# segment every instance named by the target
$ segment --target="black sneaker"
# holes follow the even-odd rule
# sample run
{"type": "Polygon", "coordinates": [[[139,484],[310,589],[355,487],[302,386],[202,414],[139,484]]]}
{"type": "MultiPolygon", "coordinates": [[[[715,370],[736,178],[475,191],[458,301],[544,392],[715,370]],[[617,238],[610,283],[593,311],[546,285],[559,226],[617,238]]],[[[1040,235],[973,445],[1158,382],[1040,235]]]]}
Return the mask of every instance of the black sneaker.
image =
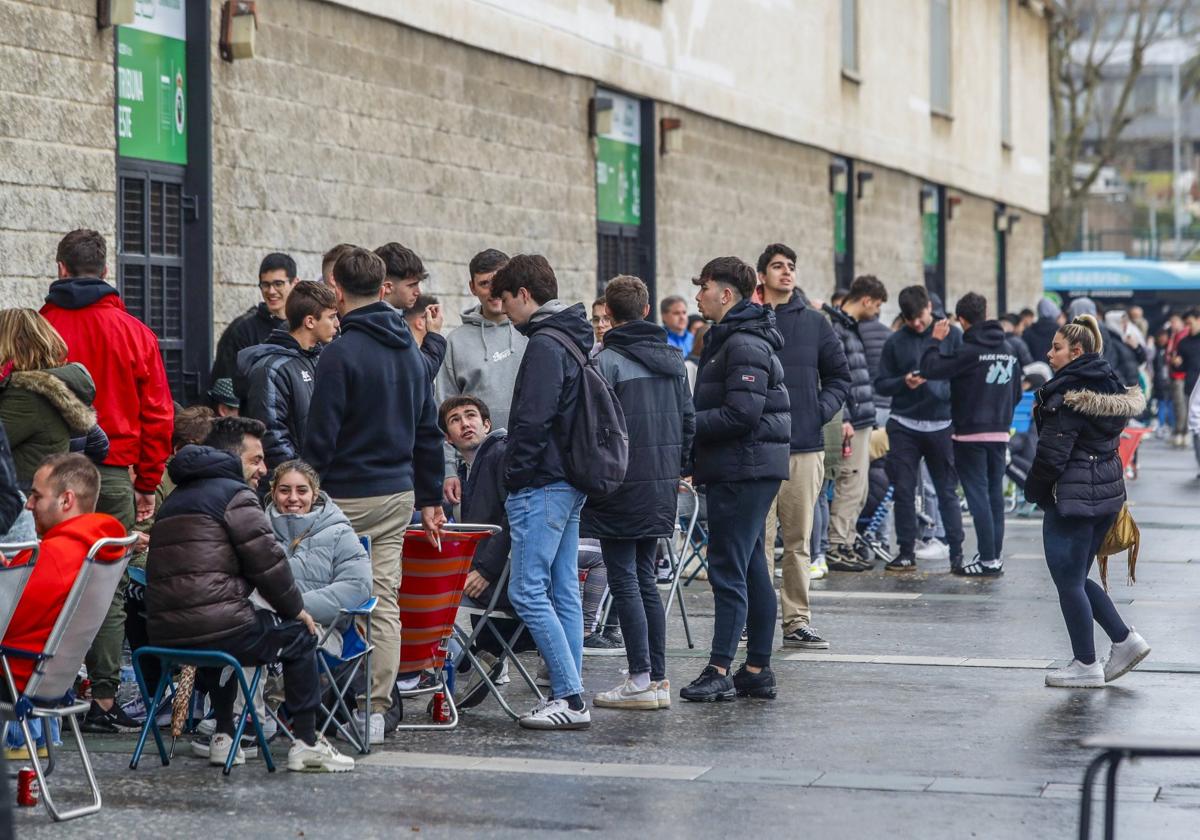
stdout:
{"type": "Polygon", "coordinates": [[[792,631],[785,633],[783,637],[783,648],[796,648],[814,650],[824,650],[830,647],[829,642],[823,638],[812,628],[806,625],[802,625],[792,631]]]}
{"type": "Polygon", "coordinates": [[[872,568],[873,564],[863,560],[850,548],[843,546],[831,546],[826,556],[827,566],[830,571],[855,572],[862,572],[872,568]]]}
{"type": "Polygon", "coordinates": [[[115,734],[140,731],[143,725],[132,719],[116,702],[108,711],[101,708],[96,701],[92,699],[90,707],[82,722],[81,727],[84,732],[95,734],[115,734]]]}
{"type": "Polygon", "coordinates": [[[623,648],[624,644],[623,638],[619,626],[615,625],[612,625],[605,628],[602,632],[607,639],[617,644],[623,648]]]}
{"type": "Polygon", "coordinates": [[[585,638],[583,644],[583,654],[588,655],[624,655],[625,651],[623,641],[618,638],[614,640],[611,636],[601,632],[594,632],[585,638]]]}
{"type": "Polygon", "coordinates": [[[685,700],[696,702],[730,701],[735,699],[737,694],[733,680],[730,676],[720,674],[715,667],[708,665],[704,669],[699,677],[680,690],[680,697],[685,700]]]}
{"type": "Polygon", "coordinates": [[[917,562],[914,554],[910,553],[902,553],[890,562],[885,565],[885,572],[895,572],[899,573],[912,572],[917,570],[917,562]]]}
{"type": "Polygon", "coordinates": [[[758,673],[749,672],[744,663],[734,675],[732,679],[737,696],[759,699],[775,699],[777,694],[776,681],[773,672],[769,666],[765,667],[758,673]]]}
{"type": "Polygon", "coordinates": [[[959,576],[972,577],[995,577],[1003,575],[1002,563],[995,561],[981,562],[977,554],[971,563],[951,568],[952,573],[959,576]]]}

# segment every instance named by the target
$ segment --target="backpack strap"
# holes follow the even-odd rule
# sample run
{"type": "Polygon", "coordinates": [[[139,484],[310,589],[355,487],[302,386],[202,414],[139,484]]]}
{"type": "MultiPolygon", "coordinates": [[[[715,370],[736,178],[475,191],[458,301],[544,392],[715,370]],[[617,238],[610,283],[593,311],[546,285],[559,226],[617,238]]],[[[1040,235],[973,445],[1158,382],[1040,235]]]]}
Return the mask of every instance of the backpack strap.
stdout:
{"type": "Polygon", "coordinates": [[[583,354],[575,343],[566,332],[554,327],[545,327],[542,331],[558,343],[565,347],[568,351],[583,368],[588,364],[588,360],[583,354]]]}

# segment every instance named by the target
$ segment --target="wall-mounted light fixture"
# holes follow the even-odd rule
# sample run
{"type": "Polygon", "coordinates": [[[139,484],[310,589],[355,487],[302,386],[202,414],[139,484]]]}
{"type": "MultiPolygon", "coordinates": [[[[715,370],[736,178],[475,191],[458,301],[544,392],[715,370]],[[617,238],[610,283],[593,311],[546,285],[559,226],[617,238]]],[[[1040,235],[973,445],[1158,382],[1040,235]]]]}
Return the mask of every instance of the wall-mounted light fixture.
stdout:
{"type": "Polygon", "coordinates": [[[928,186],[921,189],[920,198],[920,209],[922,215],[933,215],[939,212],[937,188],[928,186]]]}
{"type": "Polygon", "coordinates": [[[843,193],[848,192],[849,184],[849,179],[848,170],[845,164],[839,161],[830,164],[829,169],[829,191],[834,194],[843,193]]]}
{"type": "Polygon", "coordinates": [[[97,0],[96,7],[96,20],[98,29],[102,29],[116,25],[132,25],[135,21],[135,14],[136,0],[97,0]]]}
{"type": "Polygon", "coordinates": [[[995,215],[995,231],[1002,233],[1011,233],[1016,224],[1021,220],[1021,216],[1016,213],[1008,213],[1004,208],[998,208],[995,215]]]}
{"type": "Polygon", "coordinates": [[[588,125],[589,137],[595,138],[602,135],[611,133],[613,127],[614,111],[614,103],[612,99],[607,97],[591,97],[588,104],[588,125]]]}
{"type": "Polygon", "coordinates": [[[874,172],[867,170],[861,170],[857,172],[855,177],[857,186],[856,195],[856,200],[866,200],[871,198],[874,192],[874,172]]]}
{"type": "Polygon", "coordinates": [[[963,196],[955,194],[947,197],[947,215],[950,220],[954,220],[957,216],[958,210],[963,202],[963,196]]]}
{"type": "Polygon", "coordinates": [[[252,0],[225,0],[222,6],[219,51],[221,58],[228,62],[254,57],[257,23],[256,2],[252,0]]]}
{"type": "Polygon", "coordinates": [[[668,152],[679,153],[683,151],[683,136],[681,131],[683,124],[682,119],[665,117],[660,120],[660,154],[665,156],[668,152]]]}

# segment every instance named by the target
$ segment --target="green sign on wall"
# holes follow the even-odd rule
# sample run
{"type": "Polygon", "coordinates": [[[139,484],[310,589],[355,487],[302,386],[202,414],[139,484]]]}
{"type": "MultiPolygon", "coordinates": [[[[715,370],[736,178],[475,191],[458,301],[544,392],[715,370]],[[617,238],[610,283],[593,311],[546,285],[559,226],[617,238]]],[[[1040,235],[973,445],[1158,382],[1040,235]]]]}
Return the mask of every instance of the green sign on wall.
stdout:
{"type": "Polygon", "coordinates": [[[135,24],[117,27],[117,118],[118,152],[121,156],[175,164],[187,164],[186,107],[186,37],[185,0],[155,0],[137,3],[135,24]]]}
{"type": "Polygon", "coordinates": [[[641,224],[641,195],[640,172],[641,140],[640,107],[638,100],[616,94],[599,91],[596,98],[610,100],[612,104],[612,128],[596,138],[596,175],[597,217],[598,221],[632,225],[641,224]]]}
{"type": "Polygon", "coordinates": [[[834,234],[834,255],[840,257],[847,253],[847,192],[834,192],[834,216],[833,220],[834,234]]]}

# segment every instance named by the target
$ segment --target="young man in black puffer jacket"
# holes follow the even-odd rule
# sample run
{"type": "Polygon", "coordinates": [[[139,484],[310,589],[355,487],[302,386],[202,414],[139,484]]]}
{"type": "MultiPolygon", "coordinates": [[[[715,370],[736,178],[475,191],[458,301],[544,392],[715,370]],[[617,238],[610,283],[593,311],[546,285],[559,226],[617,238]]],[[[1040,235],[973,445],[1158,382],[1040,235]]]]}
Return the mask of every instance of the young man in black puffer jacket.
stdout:
{"type": "Polygon", "coordinates": [[[986,298],[973,292],[960,298],[954,312],[964,330],[961,348],[955,350],[945,341],[951,330],[948,320],[939,321],[930,334],[935,344],[926,349],[920,363],[920,375],[927,380],[950,380],[955,466],[964,490],[977,540],[978,557],[971,564],[952,564],[952,573],[968,576],[995,576],[1003,573],[1001,556],[1004,532],[1004,507],[1003,488],[1005,457],[1014,410],[1021,397],[1021,370],[998,320],[986,320],[986,298]]]}
{"type": "Polygon", "coordinates": [[[776,328],[773,313],[750,301],[756,285],[755,270],[734,256],[710,260],[696,282],[701,286],[696,298],[701,314],[716,324],[707,332],[695,389],[696,429],[694,452],[694,481],[706,486],[710,535],[708,550],[709,579],[715,599],[714,632],[709,662],[698,678],[679,692],[682,699],[694,701],[732,700],[739,694],[773,699],[777,690],[770,666],[777,598],[763,558],[764,521],[768,510],[787,474],[792,421],[782,365],[775,354],[783,347],[783,337],[776,328]],[[729,674],[743,627],[748,633],[746,662],[731,679],[729,674]]]}
{"type": "Polygon", "coordinates": [[[835,334],[841,340],[850,371],[851,383],[845,406],[843,429],[843,449],[850,447],[850,455],[842,459],[835,480],[834,497],[830,506],[828,568],[832,571],[863,571],[872,567],[874,562],[859,557],[853,549],[857,520],[867,498],[869,473],[869,438],[876,421],[873,383],[864,342],[859,332],[859,322],[877,317],[882,305],[888,298],[886,288],[875,276],[865,275],[855,279],[840,308],[823,307],[830,318],[835,334]]]}

